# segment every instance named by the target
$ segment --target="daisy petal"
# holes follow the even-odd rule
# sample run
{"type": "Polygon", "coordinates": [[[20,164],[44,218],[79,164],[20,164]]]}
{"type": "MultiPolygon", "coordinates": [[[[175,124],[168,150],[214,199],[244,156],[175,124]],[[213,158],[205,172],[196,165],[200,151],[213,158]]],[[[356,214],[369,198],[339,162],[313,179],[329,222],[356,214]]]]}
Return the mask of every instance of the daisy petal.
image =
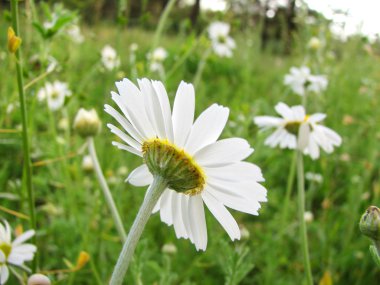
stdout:
{"type": "Polygon", "coordinates": [[[33,235],[34,237],[35,231],[33,230],[29,230],[19,236],[13,241],[12,245],[15,246],[16,246],[31,238],[33,235]]]}
{"type": "Polygon", "coordinates": [[[176,95],[174,102],[172,118],[173,124],[174,140],[175,144],[179,147],[183,147],[185,144],[189,134],[190,133],[194,118],[195,102],[194,88],[192,84],[188,84],[182,81],[179,86],[176,95]]]}
{"type": "Polygon", "coordinates": [[[227,139],[220,140],[201,149],[194,154],[194,158],[200,166],[209,167],[213,167],[236,162],[240,161],[244,159],[250,155],[253,151],[249,144],[246,140],[239,138],[231,138],[227,139]]]}
{"type": "Polygon", "coordinates": [[[231,239],[231,240],[240,239],[240,230],[235,220],[229,212],[224,206],[223,204],[219,202],[216,198],[205,189],[201,194],[203,200],[207,207],[213,215],[218,221],[221,225],[224,228],[231,239]]]}
{"type": "Polygon", "coordinates": [[[215,104],[213,104],[200,115],[197,119],[192,127],[189,137],[187,140],[185,147],[188,153],[193,154],[200,149],[208,145],[214,143],[218,139],[224,128],[228,118],[229,113],[229,109],[225,107],[215,104]]]}
{"type": "Polygon", "coordinates": [[[143,186],[150,185],[153,181],[153,177],[145,163],[132,171],[129,175],[125,182],[129,182],[131,184],[135,186],[143,186]]]}
{"type": "Polygon", "coordinates": [[[203,202],[201,195],[196,195],[189,198],[189,210],[190,224],[191,230],[193,234],[194,240],[195,245],[197,250],[205,250],[207,246],[207,233],[205,216],[203,202]]]}

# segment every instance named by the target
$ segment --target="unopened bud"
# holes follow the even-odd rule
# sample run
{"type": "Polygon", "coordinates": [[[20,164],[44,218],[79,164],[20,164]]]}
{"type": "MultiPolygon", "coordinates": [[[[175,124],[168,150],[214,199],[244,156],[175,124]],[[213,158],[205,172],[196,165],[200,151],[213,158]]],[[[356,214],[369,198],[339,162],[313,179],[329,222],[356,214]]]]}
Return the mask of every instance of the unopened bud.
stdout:
{"type": "Polygon", "coordinates": [[[171,243],[167,243],[169,244],[164,244],[162,248],[162,252],[169,255],[173,255],[177,253],[177,249],[175,245],[171,243]]]}
{"type": "Polygon", "coordinates": [[[50,285],[51,283],[48,277],[42,274],[34,274],[29,277],[27,285],[50,285]]]}
{"type": "Polygon", "coordinates": [[[87,252],[83,251],[81,251],[78,257],[77,262],[76,269],[78,270],[85,266],[88,262],[90,260],[90,256],[87,252]]]}
{"type": "Polygon", "coordinates": [[[250,232],[249,231],[246,227],[242,225],[241,227],[240,225],[241,240],[248,240],[250,236],[250,232]]]}
{"type": "Polygon", "coordinates": [[[21,44],[22,41],[20,37],[16,36],[14,31],[12,27],[9,27],[8,30],[8,48],[9,52],[14,53],[16,52],[21,44]]]}
{"type": "Polygon", "coordinates": [[[74,126],[73,124],[74,129],[80,136],[85,137],[95,136],[100,131],[101,123],[100,119],[99,118],[95,109],[87,110],[81,108],[78,112],[74,120],[74,126]]]}
{"type": "Polygon", "coordinates": [[[308,47],[313,50],[317,50],[321,47],[321,43],[320,41],[317,37],[313,37],[309,40],[308,45],[308,47]]]}
{"type": "Polygon", "coordinates": [[[91,156],[89,155],[87,155],[83,157],[82,164],[82,169],[86,172],[92,172],[94,169],[93,161],[91,156]]]}
{"type": "Polygon", "coordinates": [[[380,242],[380,209],[375,206],[370,206],[362,216],[359,225],[361,232],[365,235],[371,239],[376,243],[380,242]]]}

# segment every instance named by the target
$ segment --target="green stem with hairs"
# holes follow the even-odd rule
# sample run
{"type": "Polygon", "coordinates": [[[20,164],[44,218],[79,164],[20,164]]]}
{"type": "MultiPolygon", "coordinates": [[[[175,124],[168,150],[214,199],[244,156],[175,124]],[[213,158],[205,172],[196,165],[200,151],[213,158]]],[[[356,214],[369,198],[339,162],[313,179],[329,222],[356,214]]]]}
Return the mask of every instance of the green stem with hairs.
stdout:
{"type": "Polygon", "coordinates": [[[93,137],[88,137],[88,146],[90,155],[94,165],[94,169],[98,180],[102,190],[107,204],[113,218],[116,227],[122,242],[126,242],[127,236],[123,224],[114,201],[110,190],[107,183],[100,166],[97,156],[93,137]]]}
{"type": "MultiPolygon", "coordinates": [[[[24,89],[23,76],[23,72],[21,54],[21,47],[15,52],[16,60],[16,64],[17,80],[19,97],[21,114],[22,126],[22,137],[23,147],[24,163],[26,183],[28,198],[30,221],[30,227],[35,230],[37,228],[36,224],[35,203],[34,192],[32,182],[32,167],[30,155],[30,150],[28,128],[28,121],[25,96],[24,89]]],[[[16,35],[20,36],[19,30],[18,7],[18,0],[11,0],[12,24],[14,30],[16,35]]],[[[34,273],[37,268],[37,258],[35,258],[32,267],[34,273]]],[[[36,237],[34,234],[33,239],[33,243],[36,244],[36,237]]]]}
{"type": "Polygon", "coordinates": [[[109,285],[119,285],[123,283],[124,277],[126,273],[136,247],[139,240],[147,222],[152,213],[153,209],[167,185],[166,181],[160,176],[155,176],[153,182],[149,187],[146,195],[135,220],[128,235],[127,239],[123,247],[114,270],[109,285]]]}
{"type": "Polygon", "coordinates": [[[177,0],[170,0],[165,7],[165,8],[161,16],[155,33],[153,42],[152,49],[153,50],[157,47],[167,19],[169,15],[177,0]]]}
{"type": "Polygon", "coordinates": [[[313,281],[311,269],[308,245],[307,231],[306,224],[304,217],[305,207],[305,197],[304,178],[303,155],[302,150],[297,150],[297,167],[298,201],[298,215],[300,226],[300,232],[301,244],[303,256],[305,270],[307,279],[307,285],[313,285],[313,281]]]}
{"type": "Polygon", "coordinates": [[[294,183],[295,174],[297,158],[297,154],[298,153],[294,152],[292,159],[290,168],[287,181],[287,186],[286,191],[285,198],[282,215],[281,229],[285,231],[285,224],[287,220],[288,214],[290,197],[291,195],[294,183]]]}

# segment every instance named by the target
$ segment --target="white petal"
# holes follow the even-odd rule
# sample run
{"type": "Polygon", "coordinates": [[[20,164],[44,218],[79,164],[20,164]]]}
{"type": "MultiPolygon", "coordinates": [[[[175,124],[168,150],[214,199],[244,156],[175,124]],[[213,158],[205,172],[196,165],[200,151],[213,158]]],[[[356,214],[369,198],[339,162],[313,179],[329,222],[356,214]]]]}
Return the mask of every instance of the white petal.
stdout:
{"type": "Polygon", "coordinates": [[[160,208],[160,217],[163,222],[170,226],[171,225],[173,224],[172,203],[172,194],[173,190],[167,189],[166,189],[162,195],[161,197],[160,208]]]}
{"type": "Polygon", "coordinates": [[[12,253],[19,254],[34,254],[36,252],[37,248],[35,245],[31,244],[21,244],[12,247],[12,253]]]}
{"type": "Polygon", "coordinates": [[[182,200],[182,196],[185,194],[174,193],[172,197],[172,203],[173,223],[174,227],[177,238],[183,238],[187,239],[188,237],[187,231],[185,227],[183,218],[182,217],[182,206],[181,202],[182,200]]]}
{"type": "Polygon", "coordinates": [[[9,271],[7,266],[5,265],[1,265],[0,268],[0,280],[1,284],[5,284],[7,281],[9,277],[9,271]]]}
{"type": "Polygon", "coordinates": [[[189,209],[189,196],[187,195],[181,195],[181,203],[182,217],[183,223],[187,233],[188,238],[194,243],[193,235],[192,232],[190,224],[189,209]]]}
{"type": "Polygon", "coordinates": [[[196,195],[189,198],[189,211],[190,225],[192,232],[194,240],[195,245],[197,250],[205,250],[207,246],[207,232],[205,216],[203,202],[201,195],[196,195]]]}
{"type": "Polygon", "coordinates": [[[144,139],[148,139],[154,137],[155,137],[156,133],[153,128],[148,118],[146,113],[142,96],[125,96],[123,97],[114,92],[111,92],[112,98],[122,111],[128,120],[144,139]]]}
{"type": "Polygon", "coordinates": [[[316,113],[312,115],[311,115],[308,120],[309,121],[313,123],[317,123],[322,121],[326,118],[326,114],[320,113],[316,113]]]}
{"type": "Polygon", "coordinates": [[[240,239],[240,230],[235,220],[229,212],[212,194],[208,193],[207,189],[205,189],[201,194],[204,202],[210,211],[213,215],[218,221],[228,234],[230,236],[231,240],[240,239]]]}
{"type": "Polygon", "coordinates": [[[301,150],[303,150],[308,146],[310,137],[310,126],[308,123],[304,123],[300,125],[300,126],[298,134],[298,148],[301,150]]]}
{"type": "Polygon", "coordinates": [[[249,144],[246,140],[239,138],[231,138],[227,139],[220,140],[201,149],[194,154],[194,158],[199,165],[207,167],[212,167],[219,166],[225,164],[237,162],[242,160],[249,156],[253,151],[249,144]]]}
{"type": "Polygon", "coordinates": [[[261,182],[265,181],[262,175],[261,169],[254,164],[247,162],[241,161],[243,162],[239,162],[220,167],[211,168],[205,167],[202,169],[205,171],[206,177],[210,177],[222,180],[231,181],[250,181],[261,182]]]}
{"type": "Polygon", "coordinates": [[[256,116],[258,117],[254,117],[254,123],[260,127],[261,128],[267,128],[276,127],[280,126],[283,121],[283,119],[275,117],[269,116],[256,116]]]}
{"type": "Polygon", "coordinates": [[[141,151],[141,144],[136,141],[128,135],[115,126],[111,124],[107,124],[107,126],[111,131],[113,133],[129,145],[134,148],[138,151],[141,151]]]}
{"type": "Polygon", "coordinates": [[[158,137],[163,139],[167,138],[166,133],[163,115],[159,99],[155,89],[154,89],[150,80],[144,78],[138,81],[138,83],[142,92],[146,113],[158,137]]]}
{"type": "Polygon", "coordinates": [[[142,143],[144,139],[142,137],[137,130],[133,127],[129,121],[125,118],[117,111],[112,107],[111,106],[106,104],[104,107],[105,112],[106,112],[112,116],[134,139],[140,143],[142,143]]]}
{"type": "Polygon", "coordinates": [[[174,142],[174,138],[172,120],[171,110],[168,95],[164,86],[161,81],[153,81],[153,86],[156,91],[161,107],[164,123],[167,138],[170,142],[174,142]]]}
{"type": "Polygon", "coordinates": [[[153,177],[145,163],[135,169],[131,172],[126,180],[126,181],[135,186],[143,186],[150,185],[153,181],[153,177]]]}
{"type": "Polygon", "coordinates": [[[173,110],[172,118],[173,124],[174,140],[175,144],[179,147],[183,147],[185,144],[189,134],[190,133],[194,118],[195,102],[194,88],[192,84],[188,84],[182,81],[179,86],[176,95],[174,103],[173,110]]]}
{"type": "Polygon", "coordinates": [[[214,104],[203,112],[201,114],[197,119],[192,127],[189,137],[186,143],[185,148],[188,153],[192,154],[204,147],[215,142],[219,137],[223,130],[227,121],[229,113],[229,109],[225,107],[214,104]]]}
{"type": "Polygon", "coordinates": [[[279,102],[275,107],[276,112],[282,116],[284,118],[289,119],[293,119],[293,114],[292,110],[289,106],[282,102],[279,102]]]}
{"type": "Polygon", "coordinates": [[[113,141],[112,144],[120,149],[125,150],[141,157],[142,157],[142,153],[134,148],[118,142],[113,141]]]}
{"type": "Polygon", "coordinates": [[[34,236],[35,232],[34,230],[29,230],[19,236],[13,241],[12,245],[15,246],[20,244],[29,239],[33,236],[34,236]]]}

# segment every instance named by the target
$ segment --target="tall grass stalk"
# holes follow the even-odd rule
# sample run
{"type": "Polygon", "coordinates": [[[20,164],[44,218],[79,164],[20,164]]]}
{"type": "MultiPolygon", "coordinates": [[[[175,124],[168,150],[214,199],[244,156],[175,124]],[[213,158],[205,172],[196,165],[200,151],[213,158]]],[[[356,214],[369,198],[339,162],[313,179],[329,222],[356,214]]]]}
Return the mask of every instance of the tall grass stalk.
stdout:
{"type": "MultiPolygon", "coordinates": [[[[17,50],[15,54],[16,58],[16,68],[18,89],[20,105],[22,124],[22,140],[23,148],[24,164],[26,183],[28,198],[30,221],[30,227],[36,231],[36,224],[35,203],[34,192],[32,182],[32,167],[30,155],[30,150],[28,128],[28,116],[26,106],[26,100],[24,91],[23,74],[21,51],[21,46],[17,50]]],[[[20,36],[19,30],[18,7],[18,0],[11,0],[12,25],[16,35],[20,36]]],[[[35,273],[37,266],[36,257],[34,260],[32,269],[35,273]]],[[[33,238],[33,243],[36,243],[36,239],[35,234],[33,238]]]]}
{"type": "Polygon", "coordinates": [[[123,281],[134,252],[142,233],[155,205],[163,192],[167,186],[166,182],[163,178],[159,176],[155,176],[153,182],[149,187],[146,195],[135,220],[128,235],[128,237],[119,256],[117,263],[115,267],[110,281],[110,285],[120,285],[123,281]]]}
{"type": "Polygon", "coordinates": [[[111,193],[102,171],[98,160],[94,143],[93,137],[88,137],[88,146],[90,155],[92,159],[94,165],[94,169],[108,206],[109,208],[119,235],[122,241],[124,242],[127,240],[127,236],[119,214],[111,193]]]}
{"type": "Polygon", "coordinates": [[[160,18],[157,28],[155,32],[152,48],[153,51],[158,45],[164,28],[164,27],[168,17],[177,0],[170,0],[165,7],[165,8],[160,18]]]}
{"type": "Polygon", "coordinates": [[[202,56],[200,63],[199,61],[198,67],[196,73],[194,77],[193,84],[195,88],[197,87],[199,83],[203,73],[206,63],[207,60],[211,52],[211,48],[207,48],[209,49],[206,49],[202,56]]]}
{"type": "Polygon", "coordinates": [[[305,197],[304,176],[303,155],[302,150],[297,150],[297,167],[298,201],[298,213],[300,228],[300,232],[301,244],[303,256],[305,270],[307,279],[307,285],[313,285],[313,281],[311,269],[308,245],[307,231],[306,224],[304,217],[305,207],[305,197]]]}

